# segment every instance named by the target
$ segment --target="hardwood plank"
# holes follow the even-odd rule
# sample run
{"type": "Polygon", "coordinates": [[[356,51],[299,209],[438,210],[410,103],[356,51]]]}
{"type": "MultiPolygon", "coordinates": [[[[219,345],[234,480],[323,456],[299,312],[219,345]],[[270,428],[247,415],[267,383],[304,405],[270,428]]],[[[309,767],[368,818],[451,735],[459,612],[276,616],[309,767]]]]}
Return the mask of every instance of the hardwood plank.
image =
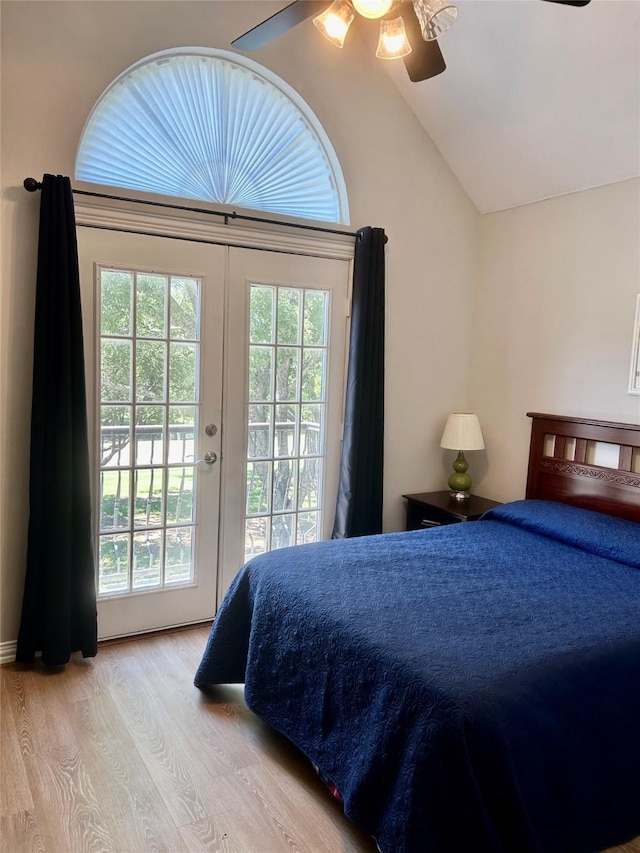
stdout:
{"type": "Polygon", "coordinates": [[[157,853],[188,853],[180,835],[159,797],[157,788],[125,727],[113,701],[108,694],[98,698],[77,703],[74,709],[74,728],[85,765],[101,807],[101,816],[113,839],[116,851],[153,851],[157,853]]]}
{"type": "Polygon", "coordinates": [[[36,754],[29,754],[25,758],[38,824],[46,850],[58,853],[76,851],[84,853],[102,853],[117,849],[102,816],[102,805],[99,801],[76,743],[36,754]]]}
{"type": "Polygon", "coordinates": [[[46,849],[38,828],[36,818],[31,810],[24,811],[5,816],[0,819],[0,841],[2,845],[1,849],[7,853],[46,853],[46,849]]]}
{"type": "Polygon", "coordinates": [[[7,699],[12,709],[17,728],[21,751],[25,756],[49,750],[54,747],[64,747],[74,743],[74,735],[66,714],[63,677],[62,671],[50,670],[38,664],[29,667],[19,666],[3,671],[4,685],[7,689],[7,699]]]}
{"type": "Polygon", "coordinates": [[[190,853],[232,853],[252,853],[241,845],[236,834],[239,822],[238,815],[223,813],[193,824],[181,826],[180,831],[190,853]]]}
{"type": "Polygon", "coordinates": [[[9,709],[14,719],[15,729],[20,748],[21,754],[27,754],[33,751],[31,732],[32,722],[27,709],[24,687],[19,675],[19,670],[3,668],[0,674],[2,681],[2,689],[3,709],[9,709]]]}
{"type": "Polygon", "coordinates": [[[125,725],[137,748],[176,826],[201,821],[211,813],[206,804],[208,791],[215,776],[207,770],[199,751],[186,749],[184,733],[180,732],[164,708],[164,703],[157,698],[150,689],[144,673],[132,657],[121,657],[113,667],[114,681],[111,690],[111,694],[125,725]]]}
{"type": "Polygon", "coordinates": [[[164,707],[172,717],[177,728],[184,733],[195,749],[198,742],[198,751],[206,751],[209,770],[215,774],[224,773],[257,761],[256,751],[242,738],[238,737],[237,716],[241,713],[247,713],[242,686],[232,686],[220,690],[203,692],[193,685],[194,671],[179,658],[172,657],[180,666],[181,672],[163,671],[163,664],[166,658],[158,656],[146,643],[139,651],[137,658],[144,666],[149,686],[158,698],[163,697],[164,707]],[[168,701],[166,685],[168,679],[172,686],[168,701]]]}
{"type": "MultiPolygon", "coordinates": [[[[316,777],[317,786],[313,784],[303,785],[298,774],[289,772],[274,762],[263,762],[238,771],[246,779],[253,799],[261,805],[263,814],[268,821],[281,834],[281,849],[299,849],[303,853],[308,849],[309,837],[314,839],[314,853],[333,853],[338,850],[348,853],[375,853],[377,848],[374,842],[352,824],[344,819],[342,808],[316,777]],[[288,848],[284,844],[285,839],[288,843],[288,848]],[[296,838],[297,846],[293,845],[296,838]]],[[[309,767],[309,772],[315,777],[314,772],[309,767]]]]}
{"type": "MultiPolygon", "coordinates": [[[[285,738],[260,720],[253,717],[252,731],[247,735],[263,753],[264,758],[253,784],[260,785],[263,791],[279,788],[285,795],[288,802],[288,809],[291,814],[311,814],[315,832],[328,833],[327,849],[331,851],[338,849],[355,853],[372,853],[377,849],[372,840],[344,817],[342,806],[329,792],[317,775],[306,757],[285,738]],[[335,837],[336,829],[340,833],[338,841],[335,837]]],[[[254,777],[255,771],[253,767],[244,772],[254,777]]]]}
{"type": "MultiPolygon", "coordinates": [[[[3,782],[0,789],[0,817],[18,814],[29,815],[33,809],[33,803],[20,743],[19,731],[10,702],[5,702],[0,717],[0,764],[3,782]]],[[[0,673],[2,694],[7,692],[8,673],[0,673]]]]}

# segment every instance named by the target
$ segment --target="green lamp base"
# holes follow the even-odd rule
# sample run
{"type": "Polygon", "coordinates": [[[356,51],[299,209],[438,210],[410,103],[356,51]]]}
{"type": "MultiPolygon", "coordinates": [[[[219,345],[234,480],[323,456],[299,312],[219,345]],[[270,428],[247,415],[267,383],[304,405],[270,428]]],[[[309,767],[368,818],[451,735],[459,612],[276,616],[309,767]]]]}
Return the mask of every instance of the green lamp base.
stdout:
{"type": "Polygon", "coordinates": [[[454,472],[448,479],[448,484],[450,491],[450,496],[458,500],[466,500],[470,495],[470,491],[472,483],[470,476],[466,473],[468,469],[468,464],[464,456],[464,452],[460,450],[453,464],[454,472]]]}

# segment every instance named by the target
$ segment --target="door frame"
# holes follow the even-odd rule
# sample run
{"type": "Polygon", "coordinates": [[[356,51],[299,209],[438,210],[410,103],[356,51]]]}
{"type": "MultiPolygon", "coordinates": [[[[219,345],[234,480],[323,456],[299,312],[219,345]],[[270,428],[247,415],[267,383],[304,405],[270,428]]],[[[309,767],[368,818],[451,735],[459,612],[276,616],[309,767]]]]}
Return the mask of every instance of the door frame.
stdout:
{"type": "MultiPolygon", "coordinates": [[[[317,232],[310,222],[257,223],[234,219],[232,211],[219,220],[213,219],[212,214],[220,215],[220,211],[188,208],[179,217],[170,205],[164,206],[160,203],[152,209],[144,208],[142,199],[136,204],[137,199],[87,198],[75,202],[76,225],[80,227],[146,235],[193,242],[348,261],[348,288],[345,337],[345,360],[343,374],[343,387],[346,382],[353,264],[356,237],[318,226],[317,232]]],[[[221,536],[218,545],[218,589],[216,609],[219,605],[223,570],[220,561],[223,557],[221,536]]],[[[228,338],[228,311],[225,303],[223,340],[228,338]]],[[[223,471],[220,501],[224,500],[224,475],[223,471]]],[[[223,420],[225,405],[225,392],[223,379],[223,420]]],[[[225,288],[228,287],[228,268],[225,272],[225,288]]],[[[223,351],[223,372],[226,377],[224,363],[225,357],[223,351]]],[[[223,451],[221,467],[225,467],[223,451]]]]}
{"type": "MultiPolygon", "coordinates": [[[[220,454],[220,434],[215,439],[203,436],[206,421],[221,423],[223,383],[224,270],[226,265],[226,248],[216,245],[172,246],[160,237],[127,233],[124,237],[105,229],[89,229],[88,235],[79,237],[79,256],[83,295],[83,321],[92,327],[93,334],[85,336],[85,365],[87,378],[91,383],[87,396],[91,454],[90,466],[94,504],[93,522],[96,565],[99,558],[100,524],[101,431],[100,424],[100,291],[98,285],[101,270],[122,268],[133,271],[193,275],[201,280],[200,309],[200,355],[197,381],[200,389],[195,449],[201,457],[208,449],[220,454]],[[204,366],[208,362],[217,366],[217,382],[214,373],[205,384],[204,366]],[[202,333],[206,327],[210,334],[206,340],[202,333]]],[[[209,617],[210,609],[204,602],[216,599],[218,584],[217,564],[204,571],[203,564],[196,562],[194,577],[188,582],[174,585],[170,584],[103,595],[98,598],[99,640],[108,639],[201,622],[209,617]]],[[[215,545],[217,555],[221,476],[220,463],[211,466],[200,465],[194,478],[196,514],[192,547],[197,559],[215,545]],[[202,524],[202,507],[213,507],[215,501],[214,523],[202,524]]],[[[135,471],[147,466],[138,466],[135,457],[135,426],[132,420],[129,472],[135,484],[135,471]]],[[[150,467],[168,477],[172,464],[163,456],[163,461],[150,467]]]]}

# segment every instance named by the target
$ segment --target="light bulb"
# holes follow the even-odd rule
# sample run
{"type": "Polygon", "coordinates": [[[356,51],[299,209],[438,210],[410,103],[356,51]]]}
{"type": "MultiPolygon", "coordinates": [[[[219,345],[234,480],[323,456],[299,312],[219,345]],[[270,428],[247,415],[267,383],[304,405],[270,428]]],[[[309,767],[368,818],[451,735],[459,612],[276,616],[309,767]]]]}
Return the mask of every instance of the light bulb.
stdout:
{"type": "Polygon", "coordinates": [[[372,19],[376,19],[384,16],[392,7],[394,0],[352,0],[353,5],[358,13],[364,17],[372,19]]]}

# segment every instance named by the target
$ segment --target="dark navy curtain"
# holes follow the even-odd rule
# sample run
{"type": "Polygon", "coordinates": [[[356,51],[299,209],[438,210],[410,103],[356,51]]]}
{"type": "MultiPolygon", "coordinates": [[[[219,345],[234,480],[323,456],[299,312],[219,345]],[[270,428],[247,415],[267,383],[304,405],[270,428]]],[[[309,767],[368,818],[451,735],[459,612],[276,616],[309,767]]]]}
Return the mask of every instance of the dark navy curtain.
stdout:
{"type": "Polygon", "coordinates": [[[39,650],[46,665],[57,666],[67,663],[72,652],[80,651],[84,657],[95,656],[97,649],[97,625],[94,565],[91,529],[91,502],[82,323],[74,207],[69,177],[45,175],[42,182],[36,291],[30,471],[30,508],[26,572],[21,622],[16,655],[17,662],[31,662],[39,650]]]}
{"type": "Polygon", "coordinates": [[[343,538],[373,534],[382,532],[384,437],[384,347],[385,325],[385,262],[384,249],[387,239],[383,229],[366,227],[358,231],[355,248],[349,356],[340,478],[332,538],[343,538]]]}

